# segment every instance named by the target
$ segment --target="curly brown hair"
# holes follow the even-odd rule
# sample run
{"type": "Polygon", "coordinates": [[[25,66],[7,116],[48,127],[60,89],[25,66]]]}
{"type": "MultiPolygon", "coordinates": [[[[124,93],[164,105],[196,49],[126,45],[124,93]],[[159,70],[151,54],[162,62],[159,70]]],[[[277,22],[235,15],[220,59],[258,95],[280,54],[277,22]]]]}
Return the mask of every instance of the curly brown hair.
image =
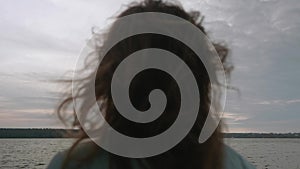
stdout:
{"type": "MultiPolygon", "coordinates": [[[[162,132],[171,125],[176,118],[180,103],[180,96],[178,93],[178,87],[171,77],[157,70],[148,70],[136,76],[130,86],[130,98],[133,105],[140,110],[147,110],[150,106],[147,97],[150,92],[154,89],[160,89],[164,91],[167,97],[167,104],[164,112],[159,118],[152,122],[145,124],[132,122],[123,117],[116,109],[113,102],[111,94],[111,82],[114,71],[123,59],[127,56],[139,50],[149,48],[159,48],[171,51],[183,60],[191,69],[196,79],[200,93],[200,106],[197,119],[193,127],[186,137],[181,142],[171,149],[164,153],[156,156],[140,159],[133,159],[119,156],[106,152],[109,156],[109,168],[132,168],[131,161],[134,160],[142,168],[170,168],[174,169],[178,168],[217,169],[222,168],[223,154],[223,143],[221,129],[221,124],[214,132],[212,136],[203,144],[199,144],[197,139],[208,115],[210,103],[210,81],[205,67],[199,58],[191,51],[185,47],[178,41],[162,35],[152,34],[143,34],[124,39],[111,49],[104,57],[99,66],[92,66],[100,61],[98,57],[87,57],[85,66],[82,71],[92,70],[92,73],[76,80],[80,82],[77,87],[81,91],[75,91],[75,96],[70,92],[66,94],[64,99],[57,108],[58,115],[63,122],[71,122],[72,127],[80,129],[80,135],[77,140],[69,150],[63,167],[67,169],[69,161],[74,160],[72,154],[75,148],[84,140],[89,139],[79,122],[75,112],[73,114],[71,120],[67,118],[67,113],[68,107],[72,106],[73,99],[77,97],[82,97],[81,92],[87,90],[87,84],[91,82],[92,77],[96,72],[95,89],[96,99],[101,102],[100,109],[105,112],[105,120],[118,131],[129,136],[136,137],[147,137],[158,134],[162,132]]],[[[137,13],[148,12],[162,12],[180,17],[188,21],[197,27],[206,35],[205,29],[202,25],[203,18],[200,13],[195,11],[189,12],[185,11],[180,5],[159,0],[143,0],[145,1],[132,3],[127,9],[117,16],[117,18],[137,13]]],[[[213,44],[224,66],[226,72],[229,74],[232,68],[225,62],[229,51],[224,45],[217,43],[213,44]]],[[[110,36],[109,29],[106,36],[100,34],[94,33],[96,40],[96,52],[101,52],[102,47],[110,36]]],[[[94,148],[82,159],[82,165],[100,153],[106,151],[95,145],[94,148]]],[[[114,25],[110,28],[113,29],[114,25]]]]}

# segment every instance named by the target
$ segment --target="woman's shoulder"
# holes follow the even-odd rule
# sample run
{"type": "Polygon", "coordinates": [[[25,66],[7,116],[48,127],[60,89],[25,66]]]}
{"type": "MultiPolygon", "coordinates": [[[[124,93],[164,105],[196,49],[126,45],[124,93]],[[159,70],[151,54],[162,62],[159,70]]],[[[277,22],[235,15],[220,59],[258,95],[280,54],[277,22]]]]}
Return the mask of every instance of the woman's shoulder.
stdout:
{"type": "Polygon", "coordinates": [[[108,167],[108,154],[107,152],[103,150],[99,151],[99,148],[95,146],[96,145],[92,142],[85,142],[79,144],[70,152],[71,149],[66,150],[58,153],[54,155],[47,168],[48,169],[61,169],[66,161],[67,161],[66,168],[99,168],[100,165],[102,169],[107,169],[108,167]],[[97,159],[88,157],[90,154],[91,156],[93,152],[100,155],[93,156],[98,158],[97,159]]]}
{"type": "Polygon", "coordinates": [[[65,158],[65,152],[58,152],[58,153],[54,155],[54,156],[51,160],[47,167],[47,169],[61,169],[65,158]]]}
{"type": "Polygon", "coordinates": [[[224,146],[224,169],[255,169],[255,167],[251,164],[238,153],[233,149],[227,145],[225,143],[224,146]]]}

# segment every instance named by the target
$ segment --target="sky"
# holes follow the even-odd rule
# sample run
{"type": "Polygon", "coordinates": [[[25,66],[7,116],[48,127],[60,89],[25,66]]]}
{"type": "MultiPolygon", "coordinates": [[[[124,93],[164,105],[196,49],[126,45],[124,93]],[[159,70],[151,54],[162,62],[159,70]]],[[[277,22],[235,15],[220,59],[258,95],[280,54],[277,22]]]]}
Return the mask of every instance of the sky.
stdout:
{"type": "MultiPolygon", "coordinates": [[[[231,75],[230,85],[238,88],[240,93],[233,90],[228,90],[224,118],[228,132],[300,132],[300,65],[299,45],[300,41],[300,0],[253,0],[249,1],[239,0],[186,0],[181,2],[186,10],[199,10],[204,17],[204,25],[212,41],[226,43],[230,50],[230,59],[235,68],[231,75]]],[[[75,61],[86,41],[91,35],[92,26],[102,30],[112,21],[112,17],[124,9],[130,1],[124,0],[102,1],[98,0],[75,0],[71,1],[57,0],[28,0],[24,1],[10,0],[0,0],[0,7],[0,128],[38,128],[42,127],[59,128],[63,126],[54,112],[60,98],[61,86],[50,81],[64,77],[65,72],[74,68],[75,61]]]]}

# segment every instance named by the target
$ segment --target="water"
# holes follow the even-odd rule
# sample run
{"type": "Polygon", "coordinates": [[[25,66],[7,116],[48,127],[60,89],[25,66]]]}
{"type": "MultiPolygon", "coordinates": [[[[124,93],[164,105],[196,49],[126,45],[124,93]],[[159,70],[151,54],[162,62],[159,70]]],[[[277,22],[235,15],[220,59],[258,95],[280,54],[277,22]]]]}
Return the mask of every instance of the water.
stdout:
{"type": "Polygon", "coordinates": [[[249,161],[257,167],[257,169],[300,169],[300,139],[266,138],[260,138],[250,139],[244,138],[246,139],[225,139],[225,142],[233,148],[249,161]]]}
{"type": "MultiPolygon", "coordinates": [[[[259,169],[281,169],[285,168],[294,169],[300,169],[300,139],[226,139],[225,142],[232,147],[241,154],[249,161],[253,164],[259,169]]],[[[3,169],[21,168],[40,169],[45,168],[53,156],[59,151],[65,150],[67,148],[72,144],[73,140],[71,139],[0,139],[0,168],[3,169]]]]}
{"type": "Polygon", "coordinates": [[[72,143],[72,139],[0,139],[0,169],[17,169],[21,168],[30,169],[44,169],[47,165],[51,159],[58,151],[62,151],[69,147],[72,143]]]}

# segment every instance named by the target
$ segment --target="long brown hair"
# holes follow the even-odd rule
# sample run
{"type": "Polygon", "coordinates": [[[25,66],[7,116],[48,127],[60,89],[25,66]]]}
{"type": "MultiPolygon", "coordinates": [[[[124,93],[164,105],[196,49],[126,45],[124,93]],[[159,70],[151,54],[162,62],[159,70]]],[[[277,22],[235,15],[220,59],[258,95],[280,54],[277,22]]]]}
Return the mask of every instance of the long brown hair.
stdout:
{"type": "MultiPolygon", "coordinates": [[[[171,51],[183,60],[191,69],[196,79],[201,94],[200,99],[200,107],[197,119],[193,127],[186,137],[177,145],[165,153],[152,157],[140,159],[132,159],[115,155],[107,152],[108,157],[109,168],[132,168],[132,160],[142,168],[168,168],[172,169],[181,168],[213,169],[222,168],[223,151],[221,124],[204,144],[199,144],[197,140],[203,125],[208,115],[210,103],[210,83],[208,74],[201,60],[197,59],[194,53],[184,47],[177,41],[161,35],[151,34],[141,34],[143,35],[134,36],[127,38],[112,48],[102,61],[98,67],[91,66],[99,61],[97,57],[88,58],[83,71],[92,69],[92,73],[88,75],[76,80],[80,82],[78,88],[84,91],[91,79],[92,74],[96,72],[95,89],[96,97],[101,103],[100,108],[106,113],[105,120],[119,132],[134,137],[146,137],[158,134],[168,128],[176,118],[180,102],[180,98],[178,92],[178,87],[172,78],[161,72],[156,70],[149,70],[137,76],[131,84],[130,89],[130,98],[133,105],[140,110],[145,110],[149,108],[149,102],[146,95],[152,90],[158,88],[164,91],[168,99],[165,111],[158,119],[153,122],[145,124],[135,123],[125,119],[116,109],[113,102],[111,94],[111,82],[114,71],[120,62],[128,55],[136,51],[147,48],[159,48],[171,51]]],[[[144,12],[162,12],[180,17],[190,22],[196,26],[206,35],[205,29],[202,25],[203,18],[200,13],[195,11],[189,12],[185,11],[180,5],[156,0],[145,0],[138,3],[133,3],[124,11],[118,17],[118,18],[132,14],[144,12]]],[[[67,93],[57,109],[60,119],[65,122],[71,122],[72,127],[80,129],[81,135],[69,150],[63,167],[68,167],[68,163],[73,160],[76,160],[72,154],[75,148],[79,146],[82,141],[88,139],[74,112],[71,119],[67,119],[67,110],[72,104],[74,97],[81,97],[78,91],[78,95],[72,96],[72,93],[67,93]]],[[[226,64],[226,58],[228,54],[228,50],[223,44],[213,43],[216,49],[227,73],[229,73],[232,67],[226,64]]],[[[88,166],[87,162],[104,150],[96,146],[84,157],[80,163],[88,166]]],[[[110,37],[109,29],[105,37],[95,33],[97,44],[95,52],[101,52],[101,48],[110,37]]]]}

